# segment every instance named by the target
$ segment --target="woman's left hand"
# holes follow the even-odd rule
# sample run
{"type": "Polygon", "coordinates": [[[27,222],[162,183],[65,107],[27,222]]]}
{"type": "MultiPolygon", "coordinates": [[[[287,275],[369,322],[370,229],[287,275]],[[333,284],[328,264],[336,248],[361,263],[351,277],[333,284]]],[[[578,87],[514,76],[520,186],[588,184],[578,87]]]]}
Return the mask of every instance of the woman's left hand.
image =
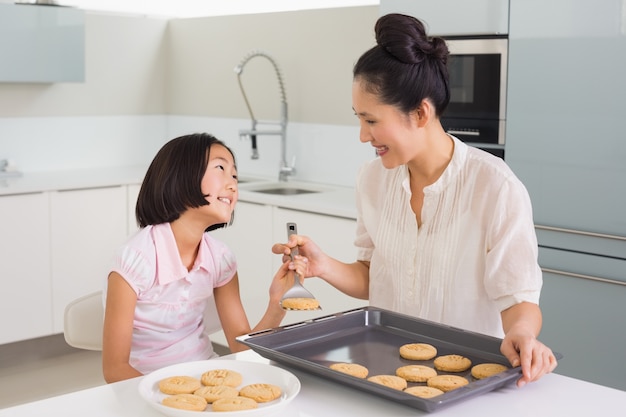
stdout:
{"type": "Polygon", "coordinates": [[[544,375],[553,371],[557,365],[557,361],[551,349],[538,340],[536,336],[541,328],[541,312],[536,304],[522,302],[502,312],[503,326],[506,333],[501,345],[501,352],[509,361],[513,367],[521,366],[522,376],[517,382],[517,386],[521,387],[530,382],[536,381],[544,375]]]}

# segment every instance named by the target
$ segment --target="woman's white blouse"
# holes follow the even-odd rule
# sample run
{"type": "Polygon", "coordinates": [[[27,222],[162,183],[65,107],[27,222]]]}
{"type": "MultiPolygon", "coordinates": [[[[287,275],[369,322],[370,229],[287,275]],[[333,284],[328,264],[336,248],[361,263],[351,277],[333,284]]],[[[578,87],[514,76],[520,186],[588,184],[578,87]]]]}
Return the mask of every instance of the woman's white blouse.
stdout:
{"type": "Polygon", "coordinates": [[[460,328],[498,337],[503,336],[500,312],[522,301],[538,303],[542,284],[542,275],[537,261],[538,251],[530,199],[525,187],[502,160],[486,152],[468,146],[454,137],[454,147],[452,161],[437,181],[424,189],[424,202],[421,215],[422,224],[419,228],[410,204],[411,193],[407,166],[387,170],[378,158],[365,164],[359,175],[356,192],[358,214],[356,243],[359,260],[370,261],[370,275],[369,296],[371,305],[460,328]]]}

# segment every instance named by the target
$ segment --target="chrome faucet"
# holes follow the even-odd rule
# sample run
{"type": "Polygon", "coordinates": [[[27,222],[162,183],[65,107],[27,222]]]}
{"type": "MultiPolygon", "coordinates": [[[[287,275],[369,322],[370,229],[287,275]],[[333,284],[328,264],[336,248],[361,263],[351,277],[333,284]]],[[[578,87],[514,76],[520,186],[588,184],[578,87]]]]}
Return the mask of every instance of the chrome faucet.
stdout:
{"type": "Polygon", "coordinates": [[[279,181],[287,181],[289,176],[295,174],[295,156],[291,165],[287,162],[286,149],[287,106],[284,84],[280,70],[275,60],[265,52],[258,50],[253,50],[246,55],[242,60],[234,69],[237,75],[238,83],[251,118],[252,123],[251,130],[239,130],[239,136],[243,138],[250,137],[252,144],[252,159],[258,159],[259,157],[257,146],[257,136],[266,135],[276,135],[281,137],[281,159],[279,173],[279,181]],[[268,122],[262,122],[257,120],[254,116],[241,81],[241,76],[243,68],[248,61],[256,56],[260,56],[268,59],[273,66],[278,80],[281,98],[281,116],[280,121],[268,122]],[[261,130],[257,128],[259,124],[263,124],[278,125],[278,129],[261,130]]]}

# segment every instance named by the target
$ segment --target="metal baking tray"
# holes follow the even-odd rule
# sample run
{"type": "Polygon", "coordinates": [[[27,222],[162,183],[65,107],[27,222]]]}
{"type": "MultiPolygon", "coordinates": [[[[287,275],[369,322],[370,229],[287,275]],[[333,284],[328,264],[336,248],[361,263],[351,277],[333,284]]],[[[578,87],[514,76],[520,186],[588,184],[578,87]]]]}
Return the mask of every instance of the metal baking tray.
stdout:
{"type": "MultiPolygon", "coordinates": [[[[373,307],[363,307],[276,328],[240,336],[236,339],[265,358],[312,373],[335,382],[355,388],[407,406],[429,412],[439,409],[499,388],[515,381],[521,376],[521,368],[510,368],[508,361],[500,352],[501,339],[459,329],[373,307]],[[438,355],[457,354],[468,357],[474,365],[487,362],[504,364],[510,369],[486,379],[477,380],[472,377],[470,370],[454,374],[466,377],[470,384],[429,399],[422,398],[329,369],[329,365],[336,362],[358,363],[368,368],[370,376],[381,374],[395,375],[396,368],[409,364],[422,364],[434,367],[432,361],[416,361],[403,359],[399,354],[399,347],[407,343],[428,343],[437,347],[438,355]]],[[[409,383],[408,386],[425,385],[425,383],[409,383]]],[[[439,370],[437,374],[448,374],[439,370]]]]}

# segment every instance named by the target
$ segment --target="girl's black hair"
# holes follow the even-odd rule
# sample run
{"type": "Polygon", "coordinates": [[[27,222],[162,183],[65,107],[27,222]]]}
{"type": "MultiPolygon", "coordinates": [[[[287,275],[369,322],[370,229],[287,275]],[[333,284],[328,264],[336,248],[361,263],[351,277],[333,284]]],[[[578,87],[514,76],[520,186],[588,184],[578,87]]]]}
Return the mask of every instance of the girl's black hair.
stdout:
{"type": "MultiPolygon", "coordinates": [[[[211,145],[217,144],[221,145],[229,151],[235,160],[234,152],[221,141],[208,133],[197,133],[183,136],[170,140],[159,150],[148,168],[139,192],[135,211],[137,224],[141,227],[171,222],[179,218],[182,213],[190,208],[195,208],[210,204],[206,199],[201,189],[201,183],[208,164],[211,145]]],[[[206,231],[224,227],[225,223],[209,226],[206,231]]],[[[231,219],[231,225],[234,218],[234,213],[231,219]]]]}
{"type": "Polygon", "coordinates": [[[377,95],[381,102],[398,107],[401,111],[408,113],[417,109],[424,98],[430,99],[434,106],[437,116],[441,116],[449,102],[450,98],[447,63],[449,52],[445,41],[439,37],[429,38],[421,21],[413,17],[401,14],[388,14],[379,18],[375,25],[376,45],[361,56],[353,68],[353,77],[363,82],[367,91],[377,95]]]}

